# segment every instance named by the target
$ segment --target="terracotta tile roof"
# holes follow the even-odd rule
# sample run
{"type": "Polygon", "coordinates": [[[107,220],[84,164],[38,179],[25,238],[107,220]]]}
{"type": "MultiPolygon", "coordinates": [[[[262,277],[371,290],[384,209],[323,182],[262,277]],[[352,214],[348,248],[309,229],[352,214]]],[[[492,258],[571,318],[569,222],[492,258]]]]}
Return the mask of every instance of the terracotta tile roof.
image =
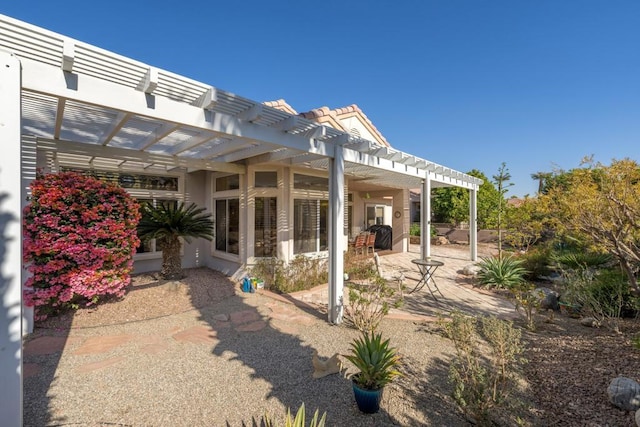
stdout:
{"type": "Polygon", "coordinates": [[[262,104],[276,108],[289,114],[298,115],[307,119],[330,126],[341,131],[352,133],[352,129],[347,129],[340,120],[354,116],[358,116],[361,122],[376,139],[379,144],[386,146],[391,146],[386,139],[364,113],[355,103],[348,106],[334,109],[329,109],[326,105],[306,112],[297,113],[284,99],[280,99],[273,101],[267,101],[262,104]]]}
{"type": "Polygon", "coordinates": [[[298,115],[297,111],[296,111],[283,99],[279,99],[274,101],[269,101],[263,102],[264,105],[275,108],[284,112],[294,115],[298,115]]]}
{"type": "Polygon", "coordinates": [[[355,103],[350,105],[332,110],[325,106],[306,112],[300,113],[300,115],[310,120],[325,122],[332,121],[339,124],[338,128],[350,133],[351,129],[345,129],[343,125],[340,123],[339,119],[354,116],[359,116],[362,122],[372,135],[377,139],[379,143],[386,146],[391,146],[386,139],[364,113],[355,103]],[[330,116],[333,120],[329,120],[330,116]]]}

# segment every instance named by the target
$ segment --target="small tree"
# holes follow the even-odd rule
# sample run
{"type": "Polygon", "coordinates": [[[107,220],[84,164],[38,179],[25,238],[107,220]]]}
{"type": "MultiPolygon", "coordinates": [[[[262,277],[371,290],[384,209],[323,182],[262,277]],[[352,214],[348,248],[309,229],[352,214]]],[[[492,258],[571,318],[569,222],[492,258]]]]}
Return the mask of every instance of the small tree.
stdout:
{"type": "Polygon", "coordinates": [[[212,241],[214,225],[210,214],[204,213],[205,207],[198,208],[194,203],[186,208],[183,202],[177,204],[171,203],[161,204],[157,206],[145,205],[142,218],[138,226],[138,235],[144,240],[157,239],[157,244],[162,251],[163,258],[161,276],[165,279],[179,279],[183,277],[181,252],[182,244],[179,239],[183,238],[190,243],[192,238],[204,238],[212,241]]]}
{"type": "Polygon", "coordinates": [[[498,174],[493,176],[493,179],[499,193],[497,217],[498,239],[498,256],[502,258],[502,220],[504,215],[505,205],[504,195],[508,192],[508,188],[514,184],[507,181],[510,181],[511,177],[505,162],[503,162],[498,170],[498,174]]]}
{"type": "Polygon", "coordinates": [[[136,233],[136,226],[139,219],[138,204],[121,188],[91,177],[72,172],[37,176],[30,186],[31,194],[29,203],[24,211],[23,234],[24,260],[31,275],[26,281],[24,294],[26,305],[35,307],[36,319],[42,320],[57,309],[77,306],[82,303],[88,305],[98,302],[100,297],[108,295],[123,296],[125,287],[130,283],[130,276],[135,250],[139,243],[136,233]]]}

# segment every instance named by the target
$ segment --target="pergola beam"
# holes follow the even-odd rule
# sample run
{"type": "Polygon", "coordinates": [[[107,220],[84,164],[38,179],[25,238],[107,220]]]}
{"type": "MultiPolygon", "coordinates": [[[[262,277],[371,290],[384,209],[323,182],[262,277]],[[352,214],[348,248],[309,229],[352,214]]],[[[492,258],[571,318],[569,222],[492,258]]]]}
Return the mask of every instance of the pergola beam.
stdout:
{"type": "Polygon", "coordinates": [[[66,98],[76,102],[99,106],[103,108],[127,112],[136,115],[170,123],[178,123],[194,128],[212,131],[229,136],[264,142],[277,146],[312,152],[325,156],[331,156],[332,152],[323,141],[244,121],[232,116],[218,112],[203,111],[206,102],[201,102],[202,108],[159,96],[149,97],[145,93],[89,76],[76,74],[66,79],[62,71],[46,64],[23,59],[23,89],[25,90],[60,98],[66,98]]]}
{"type": "Polygon", "coordinates": [[[174,167],[181,167],[195,169],[201,169],[234,173],[244,174],[245,170],[244,166],[208,160],[192,159],[181,157],[163,155],[140,151],[127,148],[107,147],[101,145],[81,143],[61,140],[54,140],[38,138],[38,149],[49,150],[56,152],[62,152],[70,154],[99,157],[103,157],[126,161],[135,161],[174,167]]]}

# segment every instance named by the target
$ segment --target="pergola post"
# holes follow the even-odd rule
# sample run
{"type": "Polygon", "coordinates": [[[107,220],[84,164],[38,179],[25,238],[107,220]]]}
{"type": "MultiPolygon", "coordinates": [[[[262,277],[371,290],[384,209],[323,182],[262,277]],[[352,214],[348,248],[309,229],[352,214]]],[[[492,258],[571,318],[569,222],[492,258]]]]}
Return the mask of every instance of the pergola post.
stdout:
{"type": "Polygon", "coordinates": [[[431,187],[430,172],[427,170],[423,184],[421,194],[421,258],[426,259],[431,257],[431,187]]]}
{"type": "Polygon", "coordinates": [[[21,65],[19,60],[11,54],[0,51],[0,139],[3,149],[3,154],[0,158],[0,235],[2,239],[0,245],[0,294],[1,298],[0,311],[0,383],[2,387],[0,394],[0,411],[3,426],[22,426],[22,335],[23,331],[22,308],[22,240],[21,225],[22,221],[21,156],[20,131],[21,117],[21,65]]]}
{"type": "Polygon", "coordinates": [[[469,191],[469,213],[470,217],[469,224],[469,236],[470,252],[471,261],[477,261],[477,185],[474,185],[474,188],[469,191]]]}
{"type": "Polygon", "coordinates": [[[344,254],[344,219],[345,205],[344,188],[345,184],[344,175],[344,155],[342,145],[336,144],[333,158],[329,158],[329,209],[328,228],[329,232],[328,241],[329,266],[328,293],[328,322],[336,324],[341,323],[343,318],[344,254]]]}

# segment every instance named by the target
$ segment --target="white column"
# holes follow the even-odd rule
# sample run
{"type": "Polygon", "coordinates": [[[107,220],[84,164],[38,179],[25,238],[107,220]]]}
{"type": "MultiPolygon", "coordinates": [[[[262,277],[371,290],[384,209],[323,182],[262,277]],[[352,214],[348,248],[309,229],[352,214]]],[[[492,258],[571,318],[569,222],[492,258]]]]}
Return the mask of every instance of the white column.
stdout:
{"type": "Polygon", "coordinates": [[[0,310],[0,383],[2,387],[0,391],[0,414],[2,418],[1,425],[10,427],[22,425],[22,334],[23,330],[22,297],[22,235],[21,230],[22,210],[20,135],[21,107],[20,95],[21,89],[21,67],[18,59],[6,52],[0,51],[0,141],[3,151],[0,160],[0,292],[1,299],[0,310]]]}
{"type": "Polygon", "coordinates": [[[427,170],[425,180],[424,178],[421,194],[421,258],[426,259],[431,257],[431,199],[430,195],[431,191],[431,187],[430,172],[427,170]]]}
{"type": "Polygon", "coordinates": [[[477,261],[477,185],[474,185],[474,188],[469,191],[470,202],[469,205],[470,209],[469,213],[470,217],[469,224],[469,230],[470,256],[472,261],[477,261]]]}
{"type": "Polygon", "coordinates": [[[330,323],[338,324],[342,322],[343,312],[344,260],[344,213],[345,209],[344,186],[344,162],[343,149],[342,145],[336,145],[334,156],[329,162],[329,210],[328,227],[329,233],[328,240],[329,266],[328,319],[330,323]]]}

